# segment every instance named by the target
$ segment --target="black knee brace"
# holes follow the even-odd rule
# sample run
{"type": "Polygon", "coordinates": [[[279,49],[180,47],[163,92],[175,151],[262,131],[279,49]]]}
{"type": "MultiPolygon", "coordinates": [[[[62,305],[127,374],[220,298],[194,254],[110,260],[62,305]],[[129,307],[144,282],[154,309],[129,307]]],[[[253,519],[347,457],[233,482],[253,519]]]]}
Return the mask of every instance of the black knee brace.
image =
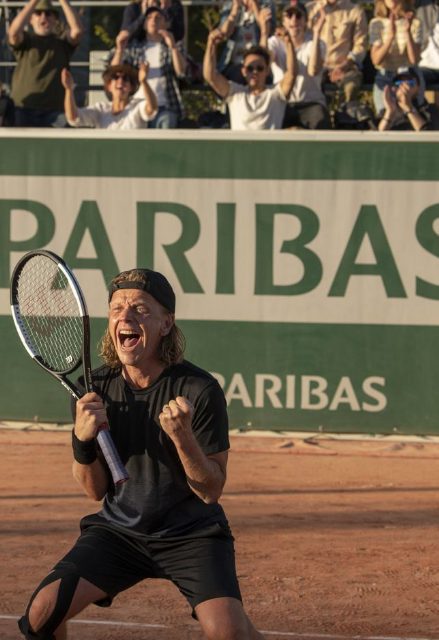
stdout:
{"type": "Polygon", "coordinates": [[[24,616],[19,620],[18,625],[20,630],[27,640],[55,640],[54,633],[65,617],[69,609],[80,577],[73,566],[71,571],[64,569],[56,569],[47,576],[41,583],[32,595],[24,616]],[[34,599],[41,589],[53,582],[60,580],[60,584],[54,609],[47,621],[42,626],[38,631],[32,630],[29,621],[29,612],[34,599]]]}
{"type": "Polygon", "coordinates": [[[55,636],[53,634],[49,635],[45,634],[41,635],[42,631],[37,632],[33,632],[30,628],[29,620],[27,614],[19,619],[18,624],[20,630],[27,640],[36,640],[34,639],[43,640],[55,640],[55,636]]]}

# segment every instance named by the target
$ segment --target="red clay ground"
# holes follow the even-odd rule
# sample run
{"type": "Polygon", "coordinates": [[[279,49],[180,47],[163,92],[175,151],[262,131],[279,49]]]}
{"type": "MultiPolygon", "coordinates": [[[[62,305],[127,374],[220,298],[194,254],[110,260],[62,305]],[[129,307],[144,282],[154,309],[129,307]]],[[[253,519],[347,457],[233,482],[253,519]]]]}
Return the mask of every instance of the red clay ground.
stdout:
{"type": "MultiPolygon", "coordinates": [[[[356,637],[439,638],[439,444],[419,441],[400,443],[384,438],[370,442],[337,440],[261,438],[233,436],[227,488],[222,501],[235,534],[238,570],[246,607],[257,628],[268,631],[266,638],[352,638],[356,637]]],[[[19,639],[15,619],[22,611],[33,588],[77,536],[79,517],[95,509],[72,480],[69,432],[0,431],[2,458],[0,545],[1,589],[0,640],[19,639]]],[[[196,623],[190,618],[188,605],[172,585],[162,580],[142,584],[118,597],[111,609],[88,608],[79,619],[99,621],[103,624],[70,623],[71,640],[202,640],[196,623]]]]}

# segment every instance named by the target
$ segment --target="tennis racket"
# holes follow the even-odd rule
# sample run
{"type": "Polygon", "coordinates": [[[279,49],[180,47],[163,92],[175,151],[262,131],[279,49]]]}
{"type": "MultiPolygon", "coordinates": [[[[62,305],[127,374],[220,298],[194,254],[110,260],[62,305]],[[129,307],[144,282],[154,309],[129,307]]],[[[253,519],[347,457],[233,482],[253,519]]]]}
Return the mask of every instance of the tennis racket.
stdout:
{"type": "MultiPolygon", "coordinates": [[[[54,253],[44,250],[36,250],[25,254],[16,265],[11,279],[11,306],[14,322],[19,336],[26,350],[33,360],[54,377],[77,399],[83,395],[67,377],[82,364],[86,392],[93,391],[90,354],[90,326],[85,300],[78,282],[66,263],[54,253]]],[[[108,424],[101,424],[97,435],[97,439],[116,485],[128,480],[128,474],[121,461],[110,434],[108,424]]]]}

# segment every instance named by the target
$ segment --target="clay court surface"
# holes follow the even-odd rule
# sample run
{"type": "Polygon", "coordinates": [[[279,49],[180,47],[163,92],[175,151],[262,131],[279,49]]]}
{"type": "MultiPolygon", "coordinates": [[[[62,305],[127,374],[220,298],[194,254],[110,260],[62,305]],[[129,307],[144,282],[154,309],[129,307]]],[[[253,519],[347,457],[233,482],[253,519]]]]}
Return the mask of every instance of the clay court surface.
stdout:
{"type": "MultiPolygon", "coordinates": [[[[439,444],[426,439],[399,441],[393,438],[380,438],[370,441],[291,437],[253,437],[233,435],[228,484],[222,501],[236,537],[237,566],[246,607],[258,629],[265,630],[267,639],[302,638],[309,640],[400,638],[439,639],[439,444]]],[[[71,478],[70,434],[65,431],[49,432],[0,429],[2,460],[0,508],[0,569],[1,573],[0,640],[10,640],[21,637],[16,630],[16,617],[21,613],[34,586],[77,538],[79,517],[96,509],[71,478]]],[[[171,583],[150,580],[119,596],[109,610],[90,606],[70,627],[71,640],[195,640],[203,638],[191,617],[188,606],[171,583]]]]}

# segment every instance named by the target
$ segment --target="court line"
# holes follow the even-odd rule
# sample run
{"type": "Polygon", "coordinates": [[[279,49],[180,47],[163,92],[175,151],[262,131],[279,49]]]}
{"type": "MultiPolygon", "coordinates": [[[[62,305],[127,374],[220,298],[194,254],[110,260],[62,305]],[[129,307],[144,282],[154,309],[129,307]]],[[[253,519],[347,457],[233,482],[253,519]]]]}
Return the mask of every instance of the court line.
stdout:
{"type": "Polygon", "coordinates": [[[390,636],[381,636],[343,635],[326,634],[307,632],[302,633],[294,632],[271,631],[267,630],[259,630],[261,634],[297,638],[308,638],[324,640],[439,640],[434,638],[390,636]]]}
{"type": "MultiPolygon", "coordinates": [[[[261,634],[294,638],[309,638],[325,640],[439,640],[438,638],[415,637],[399,636],[372,636],[352,635],[326,634],[307,632],[303,633],[271,630],[260,630],[261,634]]],[[[168,625],[107,620],[83,619],[71,619],[68,624],[80,624],[116,626],[125,627],[151,629],[168,629],[173,628],[168,625]]],[[[0,614],[0,620],[18,620],[20,616],[4,614],[0,614]]]]}
{"type": "MultiPolygon", "coordinates": [[[[99,625],[117,626],[128,627],[134,627],[152,629],[165,629],[172,628],[167,625],[162,624],[142,623],[120,621],[102,620],[71,619],[68,623],[99,625]]],[[[4,614],[0,614],[0,620],[3,619],[18,620],[21,616],[10,615],[4,614]]]]}

